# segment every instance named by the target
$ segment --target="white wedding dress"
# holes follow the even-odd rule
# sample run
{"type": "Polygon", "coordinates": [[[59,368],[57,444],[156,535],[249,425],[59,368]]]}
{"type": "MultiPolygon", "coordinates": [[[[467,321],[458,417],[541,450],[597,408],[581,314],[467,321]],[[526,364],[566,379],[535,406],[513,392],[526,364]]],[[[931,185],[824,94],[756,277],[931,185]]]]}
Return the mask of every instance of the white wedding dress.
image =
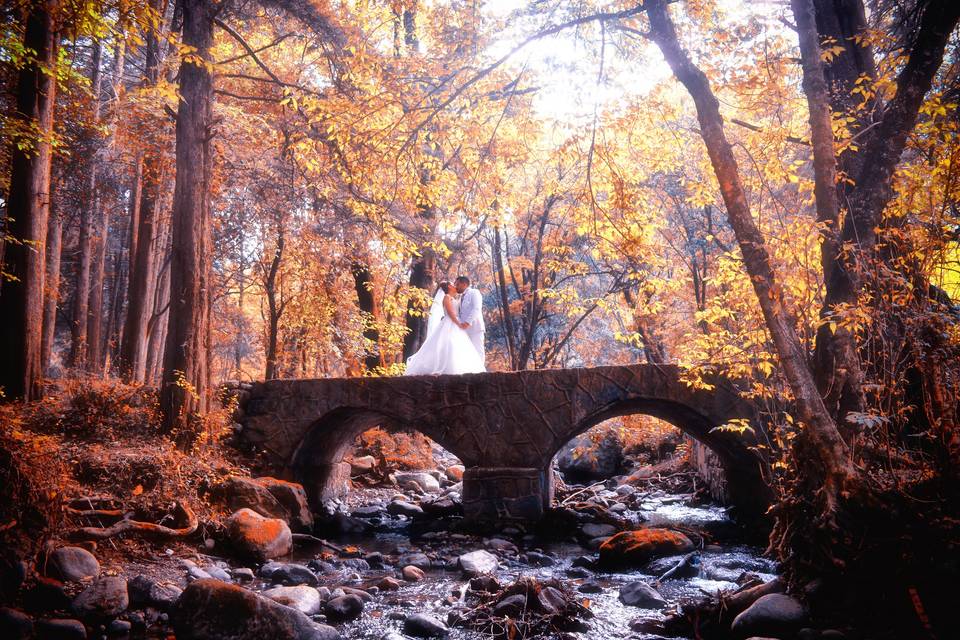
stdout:
{"type": "Polygon", "coordinates": [[[427,336],[421,348],[407,360],[405,375],[431,375],[477,373],[486,371],[484,362],[467,333],[453,322],[447,315],[443,306],[444,292],[440,290],[434,298],[428,321],[427,336]]]}

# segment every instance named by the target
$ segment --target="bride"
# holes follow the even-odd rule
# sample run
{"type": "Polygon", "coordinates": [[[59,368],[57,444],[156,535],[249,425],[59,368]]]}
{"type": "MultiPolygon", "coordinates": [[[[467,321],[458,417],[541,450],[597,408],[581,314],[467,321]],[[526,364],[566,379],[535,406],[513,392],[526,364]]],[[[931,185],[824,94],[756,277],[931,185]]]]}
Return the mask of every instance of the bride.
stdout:
{"type": "Polygon", "coordinates": [[[451,283],[444,281],[439,284],[429,315],[426,339],[418,351],[407,360],[405,375],[428,375],[476,373],[485,371],[484,362],[465,330],[461,326],[455,307],[454,298],[456,291],[451,283]]]}

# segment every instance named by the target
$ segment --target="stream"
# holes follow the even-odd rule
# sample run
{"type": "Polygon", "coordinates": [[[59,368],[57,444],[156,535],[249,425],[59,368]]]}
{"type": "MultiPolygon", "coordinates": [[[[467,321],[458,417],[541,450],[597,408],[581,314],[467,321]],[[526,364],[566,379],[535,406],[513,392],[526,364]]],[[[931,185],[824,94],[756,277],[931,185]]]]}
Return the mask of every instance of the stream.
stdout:
{"type": "MultiPolygon", "coordinates": [[[[696,575],[652,583],[676,562],[664,559],[639,570],[611,573],[590,569],[591,559],[596,558],[595,545],[575,529],[564,535],[547,537],[529,532],[517,525],[508,525],[484,536],[458,530],[459,518],[412,520],[402,515],[389,515],[384,508],[397,491],[368,489],[354,492],[348,502],[337,505],[341,513],[351,513],[350,522],[367,522],[371,530],[361,533],[331,535],[326,538],[347,551],[335,554],[320,544],[300,546],[288,562],[307,564],[320,576],[320,588],[327,587],[337,596],[337,588],[361,589],[371,595],[360,618],[336,625],[345,638],[380,638],[391,631],[401,634],[405,617],[420,612],[447,623],[450,612],[468,607],[465,598],[471,580],[458,569],[457,556],[482,548],[496,555],[500,565],[493,573],[503,586],[525,575],[542,580],[559,579],[582,599],[595,616],[586,621],[589,629],[570,638],[662,638],[660,624],[683,601],[734,589],[750,574],[766,581],[776,577],[776,564],[760,555],[761,549],[740,543],[725,508],[714,504],[694,504],[689,497],[620,486],[617,491],[601,488],[593,492],[589,500],[634,525],[678,527],[688,532],[701,551],[701,563],[696,575]],[[620,587],[639,580],[654,585],[668,604],[660,610],[623,605],[619,599],[620,587]],[[404,582],[399,569],[413,563],[426,570],[422,581],[404,582]],[[396,578],[395,589],[382,589],[377,586],[386,577],[396,578]]],[[[487,634],[451,626],[449,638],[469,640],[491,637],[487,634]]],[[[259,578],[252,586],[256,591],[270,588],[270,583],[259,578]]]]}

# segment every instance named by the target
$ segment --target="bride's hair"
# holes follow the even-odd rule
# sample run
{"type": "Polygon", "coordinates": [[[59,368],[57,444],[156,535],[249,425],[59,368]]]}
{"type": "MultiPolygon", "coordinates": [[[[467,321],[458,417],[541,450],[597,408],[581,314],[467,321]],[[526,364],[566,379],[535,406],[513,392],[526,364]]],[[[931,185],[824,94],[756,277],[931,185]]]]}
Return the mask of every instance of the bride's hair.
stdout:
{"type": "Polygon", "coordinates": [[[451,287],[451,283],[445,280],[440,282],[436,291],[434,295],[441,290],[445,293],[449,293],[449,288],[451,287]]]}

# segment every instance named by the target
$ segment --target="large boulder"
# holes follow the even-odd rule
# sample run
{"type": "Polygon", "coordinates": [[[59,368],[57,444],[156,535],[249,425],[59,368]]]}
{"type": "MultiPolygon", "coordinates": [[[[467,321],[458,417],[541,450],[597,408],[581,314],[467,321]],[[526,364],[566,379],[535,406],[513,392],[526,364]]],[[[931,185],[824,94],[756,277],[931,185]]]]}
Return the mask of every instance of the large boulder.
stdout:
{"type": "Polygon", "coordinates": [[[81,621],[73,619],[45,619],[37,621],[35,627],[36,637],[41,640],[85,640],[87,637],[86,627],[81,621]]]}
{"type": "Polygon", "coordinates": [[[774,593],[762,596],[736,617],[731,625],[731,629],[737,637],[763,636],[782,637],[791,637],[805,624],[807,617],[804,607],[797,599],[784,594],[774,593]]]}
{"type": "Polygon", "coordinates": [[[287,555],[292,550],[292,534],[285,520],[274,518],[265,518],[253,510],[245,508],[237,511],[226,521],[226,527],[228,539],[237,551],[243,555],[262,562],[271,559],[287,555]]]}
{"type": "Polygon", "coordinates": [[[215,489],[215,494],[233,511],[244,509],[249,509],[265,517],[281,519],[287,521],[291,516],[290,512],[273,494],[267,487],[259,481],[251,478],[231,475],[222,481],[215,489]]]}
{"type": "Polygon", "coordinates": [[[427,493],[437,493],[441,490],[439,482],[432,474],[425,472],[408,471],[406,472],[397,472],[394,476],[398,486],[404,489],[412,490],[427,493]]]}
{"type": "Polygon", "coordinates": [[[129,599],[127,582],[123,577],[109,576],[96,580],[80,593],[72,602],[72,608],[77,617],[95,619],[112,618],[126,610],[129,605],[129,599]]]}
{"type": "Polygon", "coordinates": [[[45,568],[45,575],[64,581],[78,581],[82,579],[99,575],[100,567],[98,560],[88,550],[78,547],[66,546],[55,549],[47,558],[45,568]]]}
{"type": "Polygon", "coordinates": [[[261,477],[256,479],[257,483],[266,488],[269,492],[289,513],[288,522],[292,528],[298,531],[306,531],[313,528],[313,515],[310,509],[305,491],[302,485],[270,477],[261,477]]]}
{"type": "Polygon", "coordinates": [[[151,607],[163,611],[167,611],[173,607],[182,592],[179,587],[169,582],[158,582],[146,576],[140,575],[134,577],[128,581],[128,592],[131,607],[151,607]]]}
{"type": "Polygon", "coordinates": [[[609,429],[596,436],[591,434],[585,434],[572,439],[557,456],[557,467],[568,479],[581,480],[606,479],[619,474],[623,461],[623,443],[616,429],[609,429]]]}
{"type": "Polygon", "coordinates": [[[599,563],[605,567],[639,567],[659,557],[686,553],[695,549],[693,544],[683,533],[661,528],[646,528],[637,530],[620,532],[603,542],[599,548],[599,563]]]}
{"type": "Polygon", "coordinates": [[[198,580],[188,586],[173,609],[171,620],[178,640],[259,640],[266,638],[273,640],[336,640],[341,637],[335,628],[312,622],[306,615],[294,608],[280,604],[241,587],[214,580],[198,580]]]}
{"type": "Polygon", "coordinates": [[[424,638],[442,637],[447,635],[449,630],[447,625],[433,617],[420,613],[416,613],[407,617],[404,621],[403,629],[405,634],[410,636],[424,638]]]}
{"type": "Polygon", "coordinates": [[[25,640],[33,635],[33,621],[28,615],[18,610],[6,607],[0,608],[0,638],[7,640],[25,640]]]}
{"type": "Polygon", "coordinates": [[[345,595],[333,598],[326,603],[324,608],[324,612],[328,619],[332,621],[343,621],[352,620],[360,616],[364,607],[364,603],[360,596],[353,593],[349,593],[345,595]]]}

